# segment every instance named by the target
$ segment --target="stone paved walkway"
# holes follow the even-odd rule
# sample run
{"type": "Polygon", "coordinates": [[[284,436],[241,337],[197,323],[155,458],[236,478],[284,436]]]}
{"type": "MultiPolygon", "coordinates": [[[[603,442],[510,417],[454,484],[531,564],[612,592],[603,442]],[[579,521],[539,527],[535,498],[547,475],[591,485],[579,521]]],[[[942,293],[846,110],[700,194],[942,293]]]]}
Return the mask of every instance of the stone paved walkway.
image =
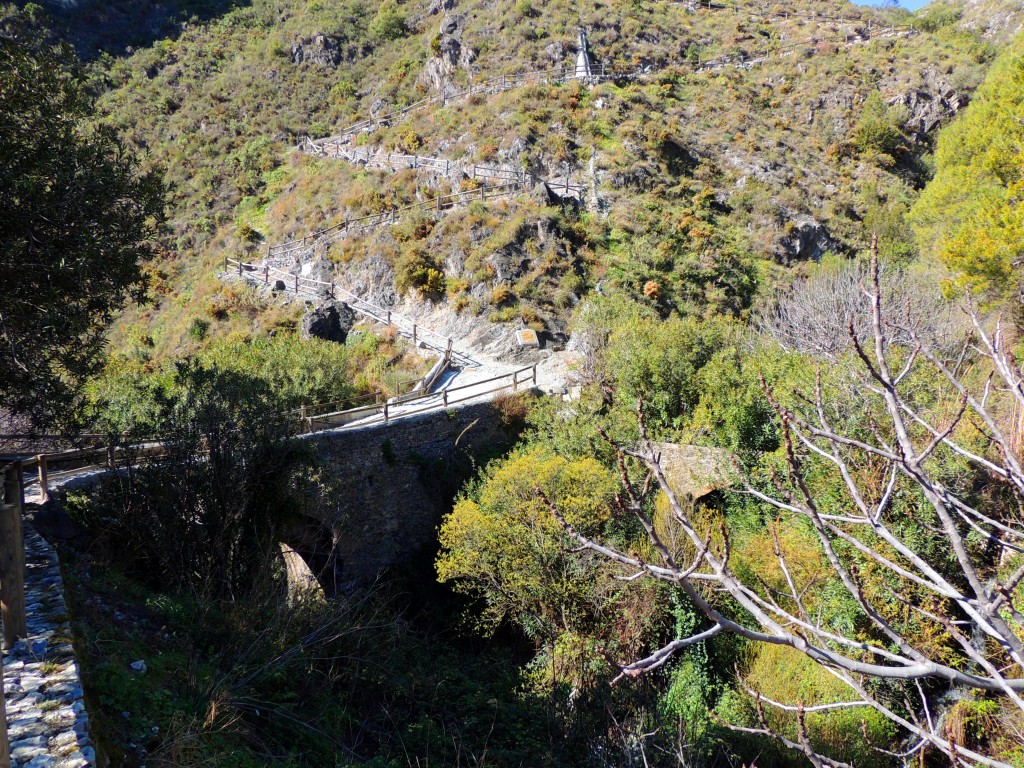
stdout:
{"type": "Polygon", "coordinates": [[[52,548],[27,522],[24,528],[26,552],[26,589],[28,638],[20,641],[10,651],[3,654],[4,685],[13,765],[23,768],[90,768],[96,764],[95,752],[89,739],[89,726],[78,669],[73,650],[69,618],[63,594],[63,583],[56,554],[52,548]]]}

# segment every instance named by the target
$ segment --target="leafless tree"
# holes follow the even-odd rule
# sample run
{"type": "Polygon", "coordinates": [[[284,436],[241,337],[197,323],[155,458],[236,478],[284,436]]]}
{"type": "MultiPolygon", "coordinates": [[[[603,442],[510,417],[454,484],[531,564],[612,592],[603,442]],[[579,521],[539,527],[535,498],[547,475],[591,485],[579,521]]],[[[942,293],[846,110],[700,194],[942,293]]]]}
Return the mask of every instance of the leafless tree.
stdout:
{"type": "Polygon", "coordinates": [[[661,560],[649,562],[577,533],[553,504],[549,507],[566,531],[582,545],[619,564],[631,578],[653,577],[681,587],[710,624],[694,636],[677,639],[644,658],[621,666],[619,679],[638,676],[663,666],[676,652],[725,632],[751,640],[787,646],[806,655],[846,685],[849,698],[812,707],[755,696],[761,727],[735,729],[771,737],[803,753],[815,767],[847,767],[817,752],[804,725],[805,713],[868,706],[906,732],[905,752],[888,754],[908,763],[927,748],[946,755],[953,765],[1010,767],[996,755],[983,754],[955,741],[942,725],[933,694],[939,684],[996,697],[1012,712],[1024,713],[1024,620],[1012,597],[1024,580],[1024,564],[1014,568],[1024,550],[1024,526],[1020,512],[1024,493],[1024,471],[1006,411],[1024,408],[1024,373],[1006,351],[1004,330],[987,328],[969,306],[966,312],[971,330],[958,354],[946,357],[907,319],[892,322],[886,315],[876,256],[861,286],[870,309],[866,330],[850,319],[848,330],[863,396],[877,405],[878,419],[864,413],[868,440],[833,426],[836,403],[828,403],[820,378],[798,413],[783,405],[767,385],[764,389],[781,422],[789,478],[776,477],[770,493],[745,480],[742,489],[775,511],[781,520],[796,518],[809,522],[831,573],[860,608],[871,632],[857,638],[830,631],[812,611],[777,538],[775,550],[783,591],[744,582],[731,567],[726,531],[708,535],[691,507],[674,494],[642,422],[639,445],[617,448],[623,484],[619,507],[639,519],[661,560]],[[937,459],[952,457],[980,470],[1011,504],[981,508],[944,482],[937,459]],[[916,404],[911,382],[923,369],[932,372],[955,404],[940,418],[916,404]],[[846,492],[843,508],[825,507],[810,488],[808,469],[813,460],[832,467],[846,492]],[[919,500],[913,518],[941,542],[946,563],[907,534],[895,499],[909,488],[919,500]],[[685,550],[674,546],[650,519],[648,496],[659,488],[669,500],[673,527],[688,542],[685,550]],[[916,633],[909,632],[882,603],[901,600],[904,610],[947,644],[943,658],[916,633]],[[763,714],[766,707],[797,713],[799,735],[794,741],[771,728],[763,714]],[[630,459],[638,461],[644,480],[631,480],[630,459]],[[858,563],[875,572],[871,591],[858,563]],[[865,480],[867,462],[880,482],[865,480]],[[979,385],[969,385],[986,368],[979,385]]]}
{"type": "MultiPolygon", "coordinates": [[[[785,349],[824,357],[833,361],[850,350],[851,339],[848,329],[852,322],[857,338],[865,338],[871,331],[872,309],[869,297],[861,287],[871,282],[871,266],[863,261],[852,261],[839,270],[823,271],[799,280],[775,302],[759,321],[759,330],[785,349]]],[[[901,305],[902,322],[900,327],[890,327],[891,341],[904,346],[911,343],[910,335],[915,332],[936,348],[944,349],[961,339],[964,326],[960,316],[943,297],[936,276],[883,263],[878,268],[882,305],[901,305]]]]}

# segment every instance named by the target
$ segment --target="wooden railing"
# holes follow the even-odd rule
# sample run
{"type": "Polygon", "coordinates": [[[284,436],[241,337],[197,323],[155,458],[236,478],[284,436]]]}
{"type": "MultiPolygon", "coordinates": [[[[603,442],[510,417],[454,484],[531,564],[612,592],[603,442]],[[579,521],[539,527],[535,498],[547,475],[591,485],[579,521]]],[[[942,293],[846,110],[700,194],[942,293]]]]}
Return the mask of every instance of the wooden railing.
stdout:
{"type": "Polygon", "coordinates": [[[341,159],[353,164],[360,163],[373,168],[383,168],[396,171],[408,169],[417,170],[428,170],[448,176],[454,170],[472,179],[486,181],[494,180],[507,182],[522,181],[530,181],[531,177],[526,171],[508,167],[475,164],[467,165],[444,158],[406,154],[374,152],[367,148],[353,147],[336,140],[318,143],[306,137],[299,143],[299,148],[310,154],[328,158],[341,159]]]}
{"type": "MultiPolygon", "coordinates": [[[[297,149],[313,154],[324,155],[345,145],[357,134],[390,125],[409,114],[436,106],[444,107],[451,103],[480,94],[492,94],[531,84],[559,84],[578,79],[574,67],[563,67],[528,71],[516,74],[505,74],[472,83],[466,88],[452,93],[444,93],[423,98],[401,109],[359,121],[344,128],[337,134],[316,140],[305,137],[299,142],[297,149]]],[[[913,24],[875,26],[872,19],[858,16],[833,16],[828,14],[785,9],[782,13],[765,13],[744,5],[713,0],[692,3],[694,8],[748,12],[752,18],[765,22],[801,19],[840,24],[863,25],[868,27],[867,39],[906,33],[914,35],[918,31],[913,24]]],[[[612,70],[602,64],[600,71],[582,79],[591,82],[622,81],[634,80],[669,67],[684,66],[697,71],[733,63],[743,64],[727,54],[710,60],[681,60],[658,67],[638,68],[634,70],[612,70]]],[[[842,37],[819,38],[751,55],[749,59],[812,42],[859,42],[865,39],[862,35],[846,35],[842,37]]]]}
{"type": "MultiPolygon", "coordinates": [[[[2,603],[5,645],[9,647],[25,634],[23,580],[24,567],[21,522],[24,488],[39,483],[41,502],[47,501],[51,482],[90,471],[112,470],[140,459],[158,460],[168,455],[165,444],[161,438],[45,453],[4,464],[4,501],[0,521],[0,597],[2,603]],[[28,477],[24,472],[35,469],[37,474],[28,477]],[[9,610],[13,618],[8,620],[9,610]]],[[[479,381],[434,392],[429,391],[448,367],[449,359],[444,358],[422,379],[414,382],[421,387],[387,399],[379,392],[367,395],[364,402],[345,400],[306,406],[281,414],[296,435],[343,426],[360,426],[385,423],[495,394],[509,388],[516,392],[529,381],[535,387],[537,379],[536,365],[528,366],[479,381]],[[482,390],[478,388],[487,384],[495,385],[482,390]]],[[[113,439],[133,440],[128,435],[113,439]]]]}
{"type": "Polygon", "coordinates": [[[447,388],[438,392],[425,392],[421,395],[405,398],[398,402],[389,401],[360,408],[308,417],[307,432],[315,432],[328,429],[342,429],[359,428],[376,424],[387,424],[402,419],[491,395],[510,389],[515,392],[528,382],[535,387],[537,381],[536,364],[468,384],[447,388]],[[495,385],[480,392],[479,386],[493,384],[495,385]],[[420,407],[409,407],[418,403],[420,407]]]}
{"type": "MultiPolygon", "coordinates": [[[[587,191],[587,186],[571,182],[568,178],[561,180],[546,180],[524,173],[498,168],[490,168],[487,172],[494,174],[491,178],[503,180],[503,183],[482,186],[478,188],[445,195],[404,206],[393,207],[380,213],[353,218],[346,217],[343,221],[290,240],[267,246],[267,258],[273,258],[301,252],[324,240],[329,243],[358,233],[369,232],[395,224],[401,216],[416,212],[441,212],[457,206],[474,202],[507,197],[541,183],[545,184],[551,191],[564,197],[572,195],[582,196],[587,191]]],[[[479,170],[485,166],[474,166],[479,170]]]]}
{"type": "Polygon", "coordinates": [[[24,548],[21,521],[23,506],[22,480],[24,467],[22,460],[4,462],[1,468],[3,476],[2,501],[0,508],[0,615],[3,625],[3,646],[10,649],[18,639],[26,636],[26,626],[24,584],[24,548]]]}
{"type": "MultiPolygon", "coordinates": [[[[379,213],[350,218],[295,239],[268,246],[267,257],[278,257],[302,251],[324,239],[329,242],[358,233],[375,230],[396,223],[399,217],[415,212],[439,212],[472,202],[507,197],[529,187],[536,181],[530,176],[524,175],[519,178],[502,184],[484,185],[478,188],[445,195],[404,206],[393,207],[379,213]]],[[[580,185],[558,184],[556,188],[565,188],[567,192],[585,188],[580,185]]]]}
{"type": "MultiPolygon", "coordinates": [[[[470,83],[468,87],[460,90],[426,97],[395,111],[362,120],[348,126],[336,135],[316,140],[302,139],[297,149],[316,152],[309,147],[344,143],[358,133],[389,125],[411,113],[427,109],[433,106],[445,107],[449,104],[472,96],[498,93],[531,84],[557,84],[576,79],[575,69],[564,67],[528,71],[516,74],[504,74],[480,81],[470,83]]],[[[589,79],[598,81],[627,79],[634,78],[643,73],[639,70],[626,72],[609,70],[602,66],[600,74],[596,73],[589,79]]]]}

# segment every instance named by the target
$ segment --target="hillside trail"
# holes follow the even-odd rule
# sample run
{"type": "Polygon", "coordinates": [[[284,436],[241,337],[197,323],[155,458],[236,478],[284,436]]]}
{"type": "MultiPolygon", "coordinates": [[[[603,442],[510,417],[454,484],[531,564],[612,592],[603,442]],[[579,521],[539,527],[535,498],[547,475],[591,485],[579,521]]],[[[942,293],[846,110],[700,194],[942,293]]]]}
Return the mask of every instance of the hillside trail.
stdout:
{"type": "MultiPolygon", "coordinates": [[[[574,181],[569,177],[544,179],[511,167],[468,164],[442,157],[392,153],[360,146],[356,142],[359,136],[393,124],[413,113],[451,104],[474,95],[501,93],[530,83],[557,84],[577,80],[592,86],[599,83],[639,80],[669,69],[683,69],[695,73],[715,73],[727,68],[749,70],[774,58],[794,56],[802,47],[829,44],[853,47],[876,41],[920,34],[912,25],[872,25],[871,20],[795,13],[750,15],[763,23],[795,19],[811,19],[823,23],[860,25],[854,31],[825,36],[814,36],[743,55],[728,54],[695,63],[687,58],[625,72],[600,69],[581,77],[568,68],[528,71],[518,75],[504,75],[484,81],[456,93],[427,97],[400,110],[357,122],[335,135],[320,139],[302,138],[295,149],[311,156],[341,160],[356,166],[398,173],[410,169],[444,176],[466,178],[482,184],[478,191],[472,190],[426,200],[416,204],[352,219],[268,246],[268,257],[295,253],[325,238],[329,242],[354,231],[365,232],[395,223],[399,217],[412,212],[436,209],[439,214],[463,203],[521,194],[542,183],[553,197],[586,203],[589,189],[586,184],[574,181]]],[[[712,3],[704,8],[738,10],[739,5],[712,3]]]]}
{"type": "MultiPolygon", "coordinates": [[[[230,269],[225,276],[265,289],[275,280],[275,292],[316,303],[331,300],[341,300],[367,322],[387,328],[411,344],[418,353],[441,357],[450,356],[449,368],[430,389],[440,397],[434,404],[441,408],[443,390],[492,380],[535,364],[535,387],[546,394],[566,395],[571,379],[573,352],[517,348],[516,329],[470,318],[455,312],[446,306],[418,302],[409,306],[410,314],[403,314],[392,308],[385,308],[334,283],[292,274],[279,268],[230,260],[225,265],[230,269]]],[[[394,414],[411,410],[409,406],[396,402],[394,414]]],[[[471,390],[461,392],[460,399],[473,394],[471,390]]],[[[484,396],[486,387],[480,386],[480,394],[484,396]]]]}
{"type": "MultiPolygon", "coordinates": [[[[531,84],[557,84],[579,79],[588,85],[638,80],[670,68],[684,68],[694,73],[713,72],[729,67],[749,70],[773,57],[793,56],[801,47],[826,43],[851,46],[867,44],[874,40],[919,34],[912,25],[882,25],[861,17],[832,16],[822,13],[760,9],[737,3],[689,0],[686,4],[688,13],[731,11],[746,14],[753,21],[765,23],[804,19],[826,24],[850,26],[854,31],[811,37],[744,55],[729,54],[702,61],[681,60],[629,71],[611,71],[588,62],[582,77],[578,66],[504,74],[424,98],[400,109],[359,121],[332,136],[320,139],[302,138],[295,149],[314,156],[345,161],[353,165],[398,173],[409,169],[457,179],[469,179],[480,184],[479,188],[355,218],[268,247],[263,265],[246,265],[254,271],[263,269],[269,286],[269,270],[283,272],[301,262],[301,256],[316,245],[394,225],[399,217],[414,212],[428,212],[439,216],[459,204],[519,194],[541,183],[556,197],[559,189],[585,206],[588,186],[572,183],[570,178],[549,180],[537,178],[513,167],[471,164],[440,157],[394,153],[357,145],[358,136],[396,124],[413,113],[441,108],[472,97],[493,95],[531,84]]],[[[473,385],[513,371],[523,360],[508,362],[509,338],[481,345],[463,334],[446,335],[422,322],[392,324],[392,312],[331,283],[331,294],[341,292],[346,303],[368,319],[396,327],[399,334],[411,340],[415,345],[443,353],[439,345],[423,339],[424,335],[441,338],[452,354],[452,367],[433,388],[440,399],[446,387],[473,385]]],[[[535,356],[537,385],[542,391],[566,393],[570,380],[571,354],[558,352],[535,356]]],[[[299,296],[320,297],[321,291],[288,271],[283,291],[293,290],[299,296]]]]}

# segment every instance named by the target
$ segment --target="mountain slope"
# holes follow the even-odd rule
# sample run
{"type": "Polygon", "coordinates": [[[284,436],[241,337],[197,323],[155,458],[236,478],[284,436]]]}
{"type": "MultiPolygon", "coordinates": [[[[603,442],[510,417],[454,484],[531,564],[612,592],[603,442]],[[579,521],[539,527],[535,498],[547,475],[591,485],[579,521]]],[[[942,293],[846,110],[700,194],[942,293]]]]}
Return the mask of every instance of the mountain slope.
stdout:
{"type": "Polygon", "coordinates": [[[478,80],[542,68],[573,66],[578,25],[588,28],[595,66],[646,75],[598,84],[529,85],[495,95],[478,95],[360,134],[355,142],[365,148],[519,167],[545,178],[570,176],[591,189],[585,209],[549,205],[542,197],[515,197],[494,207],[464,209],[439,224],[409,224],[306,254],[325,277],[334,262],[394,300],[408,287],[451,301],[454,309],[482,311],[497,322],[516,319],[558,331],[575,300],[599,283],[639,295],[647,285],[662,312],[700,307],[739,313],[752,302],[743,259],[786,263],[861,247],[866,220],[895,254],[910,247],[901,216],[928,173],[920,161],[937,127],[966,103],[994,50],[975,35],[942,24],[926,32],[905,28],[906,15],[829,1],[785,5],[606,2],[575,9],[562,2],[368,4],[354,0],[342,3],[255,3],[99,68],[109,87],[99,103],[109,122],[163,166],[174,187],[173,235],[166,258],[152,267],[163,292],[158,309],[128,317],[115,341],[123,350],[142,336],[159,356],[187,345],[187,316],[210,313],[215,333],[247,332],[293,321],[278,314],[261,315],[258,296],[240,297],[212,278],[224,255],[258,257],[268,244],[355,216],[473,185],[472,180],[376,171],[293,152],[298,137],[330,135],[345,125],[478,80]],[[444,283],[424,283],[431,270],[444,274],[444,283]],[[727,296],[714,295],[724,280],[727,296]]]}

